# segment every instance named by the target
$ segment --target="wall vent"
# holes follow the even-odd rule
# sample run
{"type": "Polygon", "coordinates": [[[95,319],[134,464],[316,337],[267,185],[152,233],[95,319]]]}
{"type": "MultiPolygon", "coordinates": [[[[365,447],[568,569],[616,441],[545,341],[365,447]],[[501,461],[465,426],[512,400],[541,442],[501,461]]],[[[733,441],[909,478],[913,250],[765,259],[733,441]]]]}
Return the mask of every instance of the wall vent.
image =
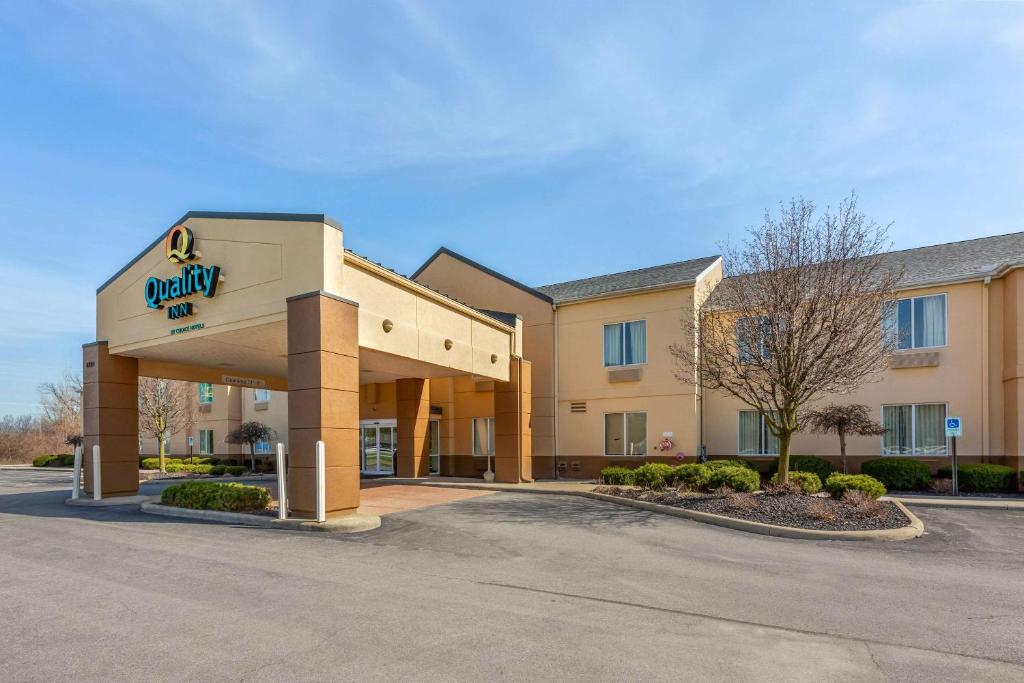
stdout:
{"type": "Polygon", "coordinates": [[[587,402],[570,402],[570,413],[587,413],[587,402]]]}
{"type": "Polygon", "coordinates": [[[910,368],[931,367],[940,365],[939,351],[932,351],[930,352],[913,352],[909,353],[905,352],[891,355],[889,361],[890,368],[895,369],[910,368]]]}

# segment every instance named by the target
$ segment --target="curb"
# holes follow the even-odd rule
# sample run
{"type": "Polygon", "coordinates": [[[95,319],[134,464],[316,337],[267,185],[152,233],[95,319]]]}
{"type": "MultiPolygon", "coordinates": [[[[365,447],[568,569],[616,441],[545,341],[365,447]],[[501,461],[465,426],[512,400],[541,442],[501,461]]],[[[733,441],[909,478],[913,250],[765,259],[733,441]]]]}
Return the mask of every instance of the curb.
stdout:
{"type": "Polygon", "coordinates": [[[123,496],[113,496],[96,500],[84,495],[76,499],[72,498],[68,498],[64,501],[66,505],[85,507],[102,507],[123,506],[144,504],[154,497],[145,495],[123,496]]]}
{"type": "Polygon", "coordinates": [[[334,533],[358,533],[378,528],[381,524],[380,516],[373,515],[356,514],[331,519],[322,524],[309,520],[291,519],[281,520],[275,517],[263,516],[242,513],[191,509],[168,506],[153,502],[143,502],[139,510],[144,513],[186,519],[269,528],[334,533]]]}
{"type": "MultiPolygon", "coordinates": [[[[831,531],[779,526],[643,501],[636,500],[588,491],[528,489],[518,488],[514,485],[502,486],[487,485],[486,489],[513,492],[569,495],[583,497],[687,519],[716,526],[776,537],[807,540],[879,540],[890,541],[907,540],[919,537],[924,534],[924,526],[920,519],[906,508],[900,500],[890,499],[910,521],[910,526],[893,529],[846,531],[831,531]]],[[[428,486],[446,486],[441,482],[422,484],[428,486]]]]}
{"type": "Polygon", "coordinates": [[[1010,510],[1024,512],[1024,501],[1017,500],[983,499],[974,500],[959,498],[960,501],[910,497],[892,497],[886,499],[908,505],[936,508],[953,509],[986,510],[1010,510]]]}

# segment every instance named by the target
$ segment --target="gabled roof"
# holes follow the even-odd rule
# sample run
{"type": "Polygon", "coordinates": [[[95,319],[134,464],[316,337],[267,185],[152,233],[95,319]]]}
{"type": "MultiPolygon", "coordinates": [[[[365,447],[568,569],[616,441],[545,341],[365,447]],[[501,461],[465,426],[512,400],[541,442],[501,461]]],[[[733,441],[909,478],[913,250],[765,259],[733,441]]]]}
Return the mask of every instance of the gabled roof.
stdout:
{"type": "Polygon", "coordinates": [[[621,293],[672,286],[693,284],[698,276],[721,257],[715,255],[700,258],[617,273],[592,277],[538,287],[538,290],[552,297],[556,304],[621,293]]]}
{"type": "Polygon", "coordinates": [[[1024,264],[1024,232],[1007,234],[890,252],[883,256],[885,263],[893,268],[902,268],[904,273],[898,287],[908,288],[961,280],[980,279],[988,275],[993,275],[1004,266],[1024,264]]]}
{"type": "Polygon", "coordinates": [[[443,246],[435,251],[409,278],[415,280],[438,258],[442,255],[447,255],[523,291],[552,304],[553,300],[549,295],[506,276],[443,246]]]}

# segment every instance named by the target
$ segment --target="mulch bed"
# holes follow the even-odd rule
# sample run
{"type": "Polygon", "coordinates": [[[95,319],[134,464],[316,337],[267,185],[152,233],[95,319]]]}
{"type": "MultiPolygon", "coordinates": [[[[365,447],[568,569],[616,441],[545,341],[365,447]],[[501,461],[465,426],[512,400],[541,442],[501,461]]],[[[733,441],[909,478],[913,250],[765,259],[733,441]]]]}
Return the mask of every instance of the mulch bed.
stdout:
{"type": "Polygon", "coordinates": [[[909,526],[910,522],[900,509],[888,501],[879,501],[880,513],[876,516],[865,515],[852,505],[829,497],[800,495],[754,495],[757,505],[751,509],[736,508],[734,500],[727,496],[671,491],[652,491],[629,487],[604,486],[595,488],[595,492],[757,522],[797,528],[833,531],[845,531],[891,529],[909,526]],[[814,500],[822,501],[835,516],[832,520],[817,519],[807,515],[807,506],[814,500]]]}

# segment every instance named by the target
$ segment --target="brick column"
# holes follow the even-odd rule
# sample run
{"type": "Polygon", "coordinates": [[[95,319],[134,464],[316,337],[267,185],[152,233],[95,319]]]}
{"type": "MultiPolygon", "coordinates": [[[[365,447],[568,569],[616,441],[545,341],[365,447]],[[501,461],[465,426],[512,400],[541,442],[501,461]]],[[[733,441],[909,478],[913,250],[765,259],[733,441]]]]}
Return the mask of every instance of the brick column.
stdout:
{"type": "Polygon", "coordinates": [[[495,427],[495,452],[494,461],[495,481],[514,483],[532,480],[531,379],[532,366],[528,360],[512,359],[510,366],[510,382],[495,382],[494,395],[495,427]]]}
{"type": "Polygon", "coordinates": [[[315,291],[287,299],[288,327],[288,435],[289,439],[288,470],[289,506],[296,516],[314,517],[316,509],[315,443],[321,439],[325,444],[326,509],[328,518],[356,513],[360,497],[359,417],[358,304],[324,292],[315,291]]]}
{"type": "Polygon", "coordinates": [[[397,379],[396,384],[397,441],[398,453],[396,465],[396,474],[400,477],[429,477],[429,444],[428,440],[429,418],[429,380],[415,378],[397,379]]]}
{"type": "Polygon", "coordinates": [[[101,450],[101,495],[105,497],[137,495],[139,480],[138,416],[138,361],[134,358],[109,354],[107,341],[83,345],[83,430],[84,442],[83,465],[85,491],[91,496],[93,492],[92,451],[94,445],[99,445],[101,450]]]}

